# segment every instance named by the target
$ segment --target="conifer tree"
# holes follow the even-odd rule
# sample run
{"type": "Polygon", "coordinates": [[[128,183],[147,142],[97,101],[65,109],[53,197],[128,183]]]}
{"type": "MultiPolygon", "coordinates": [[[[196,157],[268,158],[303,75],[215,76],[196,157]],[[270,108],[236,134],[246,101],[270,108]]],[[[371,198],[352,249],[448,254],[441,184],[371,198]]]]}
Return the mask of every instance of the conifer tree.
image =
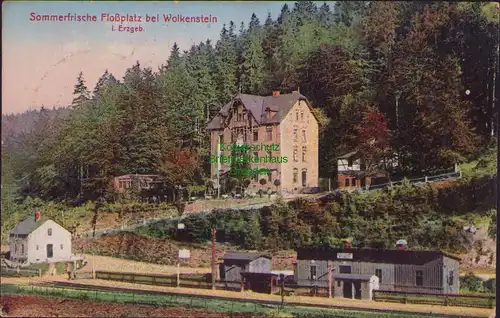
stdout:
{"type": "Polygon", "coordinates": [[[218,86],[218,98],[222,105],[223,104],[230,100],[231,97],[236,93],[237,75],[237,59],[234,42],[232,42],[232,34],[223,26],[219,40],[216,46],[216,62],[218,86]]]}
{"type": "Polygon", "coordinates": [[[74,88],[72,106],[76,107],[80,106],[86,102],[90,99],[90,93],[85,83],[84,77],[83,76],[83,72],[80,72],[77,78],[77,83],[74,88]]]}

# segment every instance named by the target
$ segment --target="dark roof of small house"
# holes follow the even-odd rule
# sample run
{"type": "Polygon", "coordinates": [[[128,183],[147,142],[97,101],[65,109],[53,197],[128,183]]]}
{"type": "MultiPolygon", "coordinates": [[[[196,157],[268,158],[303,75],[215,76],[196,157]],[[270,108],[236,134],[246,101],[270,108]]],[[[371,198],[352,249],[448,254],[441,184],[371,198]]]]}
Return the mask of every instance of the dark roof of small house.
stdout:
{"type": "Polygon", "coordinates": [[[18,223],[10,233],[11,236],[21,236],[19,237],[27,236],[50,219],[46,217],[42,216],[41,217],[38,221],[35,221],[35,217],[31,216],[18,223]]]}
{"type": "Polygon", "coordinates": [[[358,151],[356,150],[345,154],[338,157],[338,159],[349,159],[357,156],[358,155],[358,151]]]}
{"type": "Polygon", "coordinates": [[[333,276],[334,279],[343,280],[354,280],[369,281],[375,275],[359,274],[355,274],[341,273],[343,274],[334,273],[333,276]]]}
{"type": "Polygon", "coordinates": [[[263,254],[255,253],[235,252],[227,252],[223,258],[225,262],[226,260],[233,261],[243,261],[250,262],[258,258],[263,257],[265,258],[272,259],[270,256],[263,254]]]}
{"type": "Polygon", "coordinates": [[[263,96],[243,94],[238,94],[228,103],[224,106],[222,108],[219,112],[207,125],[207,130],[214,130],[223,128],[222,125],[223,121],[223,117],[228,115],[232,104],[237,100],[240,100],[247,110],[249,110],[259,125],[274,124],[280,123],[285,117],[298,100],[303,100],[307,101],[307,98],[298,92],[295,91],[289,94],[281,94],[278,96],[263,96]],[[267,109],[278,113],[272,119],[268,119],[265,115],[267,109]]]}
{"type": "Polygon", "coordinates": [[[393,249],[368,249],[346,248],[302,248],[297,250],[297,260],[340,260],[360,262],[382,263],[393,264],[405,264],[422,265],[440,258],[440,257],[445,256],[458,261],[461,259],[457,257],[440,251],[397,250],[393,249]],[[349,253],[353,255],[352,259],[348,259],[338,258],[337,253],[349,253]]]}

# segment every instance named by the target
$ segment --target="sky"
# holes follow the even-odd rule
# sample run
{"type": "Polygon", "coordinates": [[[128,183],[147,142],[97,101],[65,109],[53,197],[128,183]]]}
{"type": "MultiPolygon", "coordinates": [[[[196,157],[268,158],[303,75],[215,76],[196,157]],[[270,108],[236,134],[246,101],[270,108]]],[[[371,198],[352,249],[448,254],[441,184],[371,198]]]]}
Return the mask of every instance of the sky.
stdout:
{"type": "Polygon", "coordinates": [[[106,69],[120,79],[124,76],[125,70],[138,60],[143,67],[151,67],[155,70],[168,59],[171,46],[176,42],[182,50],[187,50],[194,44],[211,39],[214,45],[224,24],[234,20],[238,30],[242,21],[247,25],[253,12],[263,24],[269,11],[275,20],[284,3],[292,7],[294,2],[185,2],[179,1],[149,2],[2,2],[2,114],[18,113],[42,107],[63,106],[71,105],[73,89],[79,72],[83,72],[88,88],[92,90],[96,82],[106,69]],[[202,15],[216,17],[217,22],[209,23],[166,23],[162,21],[155,23],[144,21],[146,14],[152,16],[167,14],[189,16],[197,16],[202,15]],[[142,23],[129,22],[122,25],[127,26],[142,25],[144,32],[129,33],[116,31],[120,23],[99,21],[103,13],[126,15],[142,15],[142,23]],[[72,22],[30,21],[31,13],[35,15],[64,15],[70,14],[84,15],[88,14],[97,16],[98,22],[72,22]]]}

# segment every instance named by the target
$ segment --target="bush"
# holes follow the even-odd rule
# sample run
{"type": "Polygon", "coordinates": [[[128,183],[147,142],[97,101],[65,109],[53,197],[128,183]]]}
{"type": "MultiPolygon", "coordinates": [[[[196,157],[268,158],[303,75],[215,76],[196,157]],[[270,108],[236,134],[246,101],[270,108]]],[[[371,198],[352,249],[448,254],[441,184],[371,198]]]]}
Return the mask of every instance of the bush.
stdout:
{"type": "Polygon", "coordinates": [[[471,271],[464,276],[460,277],[460,288],[466,293],[475,293],[484,292],[484,288],[483,281],[479,278],[475,276],[471,271]]]}
{"type": "MultiPolygon", "coordinates": [[[[294,249],[304,245],[321,246],[339,246],[339,238],[351,237],[353,247],[393,248],[397,239],[407,239],[410,249],[438,249],[458,253],[469,249],[469,236],[461,228],[467,223],[467,219],[480,217],[486,220],[492,220],[491,211],[494,207],[492,184],[492,178],[481,178],[468,182],[459,182],[448,188],[437,189],[430,186],[419,186],[412,184],[397,186],[389,190],[357,194],[343,193],[328,196],[317,201],[310,199],[298,199],[290,203],[278,202],[274,205],[255,210],[238,211],[230,210],[219,210],[210,215],[189,215],[185,222],[187,228],[180,233],[156,227],[150,227],[147,231],[158,237],[168,237],[195,242],[210,240],[210,227],[216,224],[218,241],[236,244],[246,248],[265,249],[294,249]],[[468,200],[466,210],[460,206],[464,197],[468,200]]],[[[267,183],[266,179],[261,179],[261,183],[267,183]]],[[[480,288],[472,286],[473,290],[480,288]]]]}

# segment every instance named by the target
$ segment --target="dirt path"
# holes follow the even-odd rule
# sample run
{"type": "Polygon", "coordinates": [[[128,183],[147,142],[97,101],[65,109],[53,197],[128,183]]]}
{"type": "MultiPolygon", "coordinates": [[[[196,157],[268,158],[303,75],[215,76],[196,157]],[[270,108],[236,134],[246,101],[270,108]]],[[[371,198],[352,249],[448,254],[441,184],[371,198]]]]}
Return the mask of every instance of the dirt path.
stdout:
{"type": "MultiPolygon", "coordinates": [[[[442,314],[455,315],[465,317],[488,317],[492,314],[492,309],[469,308],[465,307],[439,306],[412,304],[387,303],[339,298],[330,299],[326,298],[298,296],[284,298],[287,303],[317,305],[324,305],[341,308],[358,309],[400,311],[425,313],[434,314],[442,314]]],[[[202,289],[182,288],[155,286],[100,280],[79,280],[70,282],[76,285],[88,285],[141,290],[161,291],[175,293],[180,293],[205,296],[215,296],[240,299],[267,301],[282,301],[280,296],[248,292],[234,292],[219,290],[214,291],[202,289]]],[[[2,278],[2,284],[25,284],[46,281],[50,281],[52,278],[32,278],[31,280],[26,278],[8,278],[2,278]]],[[[68,282],[63,276],[53,277],[52,281],[63,281],[68,282]]]]}
{"type": "MultiPolygon", "coordinates": [[[[177,272],[177,267],[175,266],[156,264],[123,259],[104,256],[96,256],[92,257],[92,255],[84,254],[85,258],[88,260],[88,264],[79,271],[92,271],[92,261],[94,258],[95,264],[95,271],[102,271],[125,272],[137,273],[160,274],[171,274],[177,272]]],[[[194,268],[181,266],[181,273],[197,273],[201,274],[210,272],[211,268],[194,268]]]]}

